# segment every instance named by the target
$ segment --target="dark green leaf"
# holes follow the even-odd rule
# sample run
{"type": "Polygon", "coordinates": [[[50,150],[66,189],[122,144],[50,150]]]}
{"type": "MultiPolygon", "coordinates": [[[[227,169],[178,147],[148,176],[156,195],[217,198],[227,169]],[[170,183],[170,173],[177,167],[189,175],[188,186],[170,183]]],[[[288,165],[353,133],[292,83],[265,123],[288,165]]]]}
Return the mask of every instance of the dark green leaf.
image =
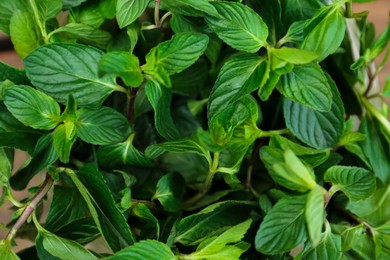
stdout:
{"type": "Polygon", "coordinates": [[[111,74],[120,77],[126,85],[126,86],[137,87],[143,82],[143,77],[142,72],[139,65],[139,61],[136,55],[126,52],[110,52],[104,55],[103,55],[99,63],[99,73],[104,74],[111,74]]]}
{"type": "Polygon", "coordinates": [[[106,49],[106,48],[110,42],[112,37],[110,33],[93,27],[89,25],[76,23],[69,23],[53,31],[50,35],[60,34],[62,36],[66,38],[72,39],[76,39],[78,42],[97,47],[97,48],[102,49],[106,49]]]}
{"type": "Polygon", "coordinates": [[[331,147],[337,144],[342,134],[344,121],[344,107],[339,94],[337,87],[331,78],[327,74],[328,81],[332,91],[332,104],[330,112],[324,112],[316,111],[305,106],[299,104],[288,99],[285,99],[283,107],[285,120],[288,129],[298,138],[305,143],[315,148],[320,149],[331,147]]]}
{"type": "Polygon", "coordinates": [[[268,28],[260,16],[248,7],[240,3],[224,2],[212,2],[212,4],[217,10],[219,14],[218,16],[207,16],[206,20],[211,27],[221,39],[229,45],[238,50],[253,53],[257,52],[259,49],[267,44],[266,40],[268,36],[268,28]]]}
{"type": "Polygon", "coordinates": [[[128,120],[121,114],[113,109],[108,107],[102,107],[102,108],[95,110],[83,108],[78,111],[78,120],[75,125],[76,127],[77,135],[84,141],[88,143],[100,145],[105,145],[114,143],[122,141],[130,134],[131,130],[128,120]]]}
{"type": "Polygon", "coordinates": [[[107,243],[114,252],[118,251],[134,243],[134,239],[125,218],[116,206],[111,192],[107,186],[101,173],[92,165],[87,165],[76,173],[68,172],[68,174],[72,179],[87,204],[93,218],[100,231],[107,243]]]}
{"type": "Polygon", "coordinates": [[[175,124],[172,119],[170,106],[171,102],[171,95],[170,91],[166,88],[161,86],[157,83],[152,80],[148,80],[145,86],[145,91],[146,95],[154,110],[155,126],[159,134],[168,140],[172,140],[179,139],[180,135],[178,130],[175,124]]]}
{"type": "Polygon", "coordinates": [[[172,252],[170,248],[166,245],[162,243],[155,240],[144,240],[137,243],[118,252],[113,256],[107,259],[112,260],[133,260],[138,259],[159,260],[176,260],[177,258],[172,252]]]}
{"type": "Polygon", "coordinates": [[[66,9],[68,9],[72,7],[76,7],[80,5],[84,2],[88,0],[62,0],[63,4],[63,8],[66,9]]]}
{"type": "Polygon", "coordinates": [[[176,173],[168,173],[161,178],[158,182],[156,191],[152,199],[153,200],[157,199],[163,207],[167,212],[175,212],[180,210],[182,205],[182,200],[185,190],[185,182],[183,178],[180,174],[176,173]]]}
{"type": "Polygon", "coordinates": [[[54,186],[53,198],[48,215],[46,219],[45,226],[46,229],[52,232],[55,232],[70,223],[76,220],[83,218],[88,208],[83,199],[83,198],[77,190],[65,188],[61,186],[54,186]]]}
{"type": "Polygon", "coordinates": [[[11,66],[2,62],[0,62],[0,81],[4,81],[8,79],[9,80],[16,84],[26,85],[30,83],[28,78],[27,78],[25,73],[24,71],[17,68],[11,66]]]}
{"type": "Polygon", "coordinates": [[[48,166],[57,161],[58,157],[57,153],[53,144],[53,134],[48,134],[41,137],[36,144],[35,148],[32,154],[32,158],[30,162],[24,167],[20,169],[12,176],[11,181],[11,185],[13,189],[20,190],[25,189],[28,183],[36,174],[44,169],[48,166]]]}
{"type": "Polygon", "coordinates": [[[116,10],[116,14],[119,26],[121,28],[125,27],[129,25],[139,18],[145,10],[148,5],[150,1],[151,0],[117,0],[116,10]]]}
{"type": "Polygon", "coordinates": [[[13,166],[14,156],[14,150],[6,148],[0,148],[0,187],[4,186],[8,186],[8,184],[13,166]]]}
{"type": "Polygon", "coordinates": [[[133,135],[132,133],[126,141],[121,143],[103,146],[99,147],[97,154],[99,162],[102,165],[109,168],[114,168],[123,165],[147,166],[151,166],[150,160],[141,152],[133,146],[134,133],[133,135]]]}
{"type": "Polygon", "coordinates": [[[23,60],[27,75],[34,85],[40,90],[51,96],[61,103],[65,103],[67,101],[69,94],[73,94],[79,106],[99,106],[109,94],[116,90],[122,91],[122,87],[116,85],[114,77],[108,77],[98,78],[98,63],[101,58],[102,54],[99,50],[84,45],[63,43],[53,43],[40,47],[23,60]]]}
{"type": "Polygon", "coordinates": [[[332,93],[327,79],[320,66],[315,64],[296,66],[291,72],[282,76],[280,82],[277,86],[278,89],[282,94],[290,99],[303,105],[318,111],[326,112],[331,109],[332,101],[332,93]]]}
{"type": "Polygon", "coordinates": [[[210,94],[208,106],[208,117],[210,122],[216,115],[224,111],[225,111],[228,106],[235,103],[246,95],[251,93],[259,87],[264,73],[266,64],[263,59],[255,55],[241,55],[226,62],[219,73],[218,78],[210,94]]]}
{"type": "Polygon", "coordinates": [[[45,250],[52,255],[61,259],[77,259],[94,260],[99,258],[95,256],[85,248],[79,244],[71,240],[65,239],[57,236],[47,231],[43,231],[45,232],[40,232],[38,236],[42,236],[42,243],[45,250]]]}
{"type": "Polygon", "coordinates": [[[311,18],[320,8],[324,6],[321,2],[320,0],[309,0],[305,1],[295,0],[290,0],[282,3],[284,3],[283,15],[282,16],[285,22],[285,23],[290,24],[295,21],[304,20],[311,18]]]}
{"type": "Polygon", "coordinates": [[[163,68],[169,75],[181,72],[196,62],[196,61],[203,53],[207,47],[208,42],[208,38],[206,35],[197,33],[180,33],[174,35],[172,39],[161,43],[157,46],[150,50],[146,57],[146,64],[141,67],[145,73],[152,75],[157,72],[159,68],[163,68]]]}
{"type": "Polygon", "coordinates": [[[188,16],[194,16],[196,17],[203,16],[207,15],[218,16],[218,12],[208,0],[199,0],[195,1],[187,0],[165,0],[161,2],[162,6],[170,11],[175,14],[180,14],[188,16]]]}
{"type": "Polygon", "coordinates": [[[343,191],[352,201],[365,199],[371,196],[375,190],[376,186],[375,177],[372,173],[362,168],[357,167],[343,166],[333,166],[327,170],[324,176],[324,180],[332,183],[332,187],[330,193],[332,194],[340,190],[343,191]]]}
{"type": "Polygon", "coordinates": [[[158,220],[151,212],[148,207],[141,203],[139,203],[134,206],[133,206],[131,210],[132,214],[139,218],[146,223],[143,227],[142,225],[141,239],[147,239],[145,238],[154,239],[159,239],[160,233],[160,226],[158,220]]]}
{"type": "Polygon", "coordinates": [[[305,224],[305,216],[304,216],[306,200],[306,196],[301,196],[299,197],[287,197],[279,201],[264,218],[256,235],[255,241],[256,249],[265,254],[274,254],[288,252],[306,240],[308,235],[305,224]]]}
{"type": "Polygon", "coordinates": [[[176,235],[175,242],[179,242],[184,245],[194,245],[198,244],[206,239],[218,234],[227,228],[237,224],[248,218],[248,214],[252,207],[249,202],[241,201],[225,201],[216,203],[207,207],[198,213],[186,217],[179,221],[176,227],[176,235]],[[230,214],[231,212],[235,212],[235,214],[230,214]]]}

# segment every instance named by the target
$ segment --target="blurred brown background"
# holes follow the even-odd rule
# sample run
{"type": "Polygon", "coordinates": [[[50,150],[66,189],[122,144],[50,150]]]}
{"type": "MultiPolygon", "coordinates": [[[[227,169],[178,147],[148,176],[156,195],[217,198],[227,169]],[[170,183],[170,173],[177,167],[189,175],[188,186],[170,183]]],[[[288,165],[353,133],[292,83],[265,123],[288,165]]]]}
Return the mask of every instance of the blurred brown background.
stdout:
{"type": "MultiPolygon", "coordinates": [[[[374,2],[361,4],[355,3],[353,8],[354,12],[360,12],[365,10],[369,10],[369,20],[375,23],[377,31],[377,35],[382,32],[385,28],[389,19],[390,4],[390,0],[379,0],[374,2]]],[[[22,62],[20,58],[12,50],[2,51],[6,48],[7,50],[6,41],[2,40],[5,36],[2,34],[0,34],[0,60],[6,63],[16,67],[22,67],[22,62]]],[[[9,222],[11,218],[12,211],[8,209],[11,205],[9,203],[0,208],[0,224],[4,224],[9,222]]],[[[383,86],[386,80],[386,76],[390,76],[390,62],[387,63],[382,71],[379,76],[379,81],[381,86],[383,86]]],[[[16,157],[15,164],[15,169],[21,165],[28,157],[27,155],[21,152],[18,152],[16,157]]],[[[30,186],[37,185],[43,181],[43,175],[37,175],[30,186]]],[[[18,246],[14,248],[17,251],[27,245],[24,243],[33,244],[30,242],[17,240],[18,246]]],[[[19,199],[29,196],[25,192],[19,192],[14,195],[19,199]]],[[[6,234],[5,231],[0,229],[0,240],[4,238],[6,234]]]]}

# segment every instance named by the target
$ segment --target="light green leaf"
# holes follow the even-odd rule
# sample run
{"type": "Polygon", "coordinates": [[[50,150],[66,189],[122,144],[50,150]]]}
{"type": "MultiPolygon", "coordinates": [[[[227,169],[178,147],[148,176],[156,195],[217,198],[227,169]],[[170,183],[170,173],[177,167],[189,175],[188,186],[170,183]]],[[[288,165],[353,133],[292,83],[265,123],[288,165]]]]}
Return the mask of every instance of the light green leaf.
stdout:
{"type": "Polygon", "coordinates": [[[135,134],[131,134],[126,141],[121,143],[103,146],[100,146],[97,152],[97,156],[100,164],[105,167],[113,168],[125,165],[146,166],[151,166],[150,160],[141,152],[133,146],[133,141],[135,134]]]}
{"type": "Polygon", "coordinates": [[[324,199],[325,191],[322,186],[316,185],[314,189],[313,189],[308,193],[305,210],[305,219],[307,224],[309,236],[313,247],[317,246],[321,239],[322,227],[323,227],[325,210],[324,199]]]}
{"type": "Polygon", "coordinates": [[[149,74],[153,74],[153,72],[158,71],[158,68],[162,68],[170,75],[181,72],[196,62],[196,61],[203,53],[207,49],[208,39],[207,35],[196,33],[178,33],[173,36],[172,39],[161,43],[150,50],[146,57],[146,63],[142,67],[145,73],[149,74]]]}
{"type": "Polygon", "coordinates": [[[75,126],[73,122],[65,122],[65,123],[58,126],[55,130],[53,136],[53,144],[58,155],[60,160],[64,163],[68,163],[70,155],[71,149],[73,145],[77,138],[75,126]]]}
{"type": "Polygon", "coordinates": [[[11,177],[12,167],[13,169],[14,153],[14,149],[0,148],[0,187],[7,186],[8,186],[9,178],[11,177]]]}
{"type": "Polygon", "coordinates": [[[62,7],[62,1],[60,0],[30,0],[30,3],[36,5],[38,12],[40,22],[43,24],[47,21],[56,17],[59,12],[61,11],[62,7]]]}
{"type": "Polygon", "coordinates": [[[78,42],[88,45],[94,46],[100,49],[106,49],[112,38],[111,34],[109,32],[98,29],[86,24],[74,23],[69,23],[63,26],[62,26],[55,30],[50,33],[50,36],[58,34],[66,38],[73,39],[77,39],[78,42]]]}
{"type": "Polygon", "coordinates": [[[166,212],[176,212],[180,210],[182,206],[182,199],[184,195],[185,189],[185,181],[181,175],[177,173],[169,173],[160,178],[157,184],[157,188],[155,194],[153,195],[152,200],[156,199],[160,202],[166,212]]]}
{"type": "Polygon", "coordinates": [[[199,0],[195,1],[187,0],[163,0],[165,1],[161,1],[161,6],[175,14],[180,14],[188,16],[202,17],[206,15],[218,16],[218,12],[208,0],[199,0]]]}
{"type": "Polygon", "coordinates": [[[342,255],[341,237],[338,235],[333,234],[330,232],[324,234],[320,243],[312,248],[307,247],[308,249],[304,255],[303,255],[302,259],[341,259],[342,255]]]}
{"type": "Polygon", "coordinates": [[[332,183],[332,187],[329,193],[333,194],[340,190],[342,191],[353,201],[365,199],[371,196],[375,190],[376,184],[375,180],[375,176],[370,172],[362,168],[357,167],[343,166],[333,166],[327,170],[324,176],[324,180],[332,183]]]}
{"type": "Polygon", "coordinates": [[[146,95],[154,110],[155,126],[159,134],[165,138],[169,140],[176,140],[180,138],[179,132],[174,122],[172,117],[170,108],[171,100],[171,95],[170,91],[166,88],[161,86],[157,83],[152,80],[148,80],[145,86],[145,91],[146,95]]]}
{"type": "Polygon", "coordinates": [[[282,94],[290,99],[303,105],[318,111],[326,112],[330,110],[332,103],[332,93],[327,79],[319,65],[313,64],[297,66],[290,72],[282,76],[277,88],[282,94]]]}
{"type": "Polygon", "coordinates": [[[230,227],[242,222],[248,218],[249,211],[252,209],[252,205],[248,202],[242,201],[224,201],[213,204],[207,207],[198,213],[185,217],[178,222],[176,226],[176,236],[175,241],[187,246],[188,245],[194,245],[198,244],[206,239],[218,234],[230,227]],[[230,214],[231,212],[235,212],[235,214],[230,214]]]}
{"type": "Polygon", "coordinates": [[[99,259],[81,245],[71,240],[59,237],[54,234],[47,231],[40,231],[38,237],[41,236],[44,249],[52,255],[61,259],[67,260],[78,259],[92,260],[99,259]]]}
{"type": "Polygon", "coordinates": [[[177,260],[177,258],[170,249],[167,245],[155,240],[143,240],[139,242],[118,252],[114,256],[107,258],[110,260],[134,260],[138,259],[159,260],[177,260]]]}
{"type": "Polygon", "coordinates": [[[54,99],[47,95],[27,86],[14,86],[7,89],[4,98],[4,102],[10,112],[20,121],[25,125],[37,129],[51,130],[60,122],[60,107],[54,99]]]}
{"type": "Polygon", "coordinates": [[[344,17],[342,8],[340,8],[340,4],[333,4],[335,5],[328,6],[321,9],[321,11],[306,24],[305,37],[303,42],[301,46],[302,49],[315,52],[319,55],[318,60],[321,61],[331,54],[335,52],[340,45],[344,37],[346,29],[346,22],[344,17]]]}
{"type": "Polygon", "coordinates": [[[9,28],[10,32],[10,36],[15,50],[22,59],[28,54],[35,49],[40,46],[41,42],[41,36],[37,35],[38,29],[34,20],[32,16],[33,15],[26,11],[17,10],[12,16],[9,28]]]}
{"type": "Polygon", "coordinates": [[[20,260],[20,259],[17,255],[12,249],[8,241],[0,240],[0,259],[15,260],[20,260]]]}
{"type": "Polygon", "coordinates": [[[141,219],[141,221],[147,222],[146,223],[146,224],[142,226],[141,236],[140,238],[141,240],[146,238],[153,239],[159,239],[160,233],[160,226],[157,218],[154,216],[146,205],[141,203],[138,203],[131,208],[131,214],[141,219]]]}
{"type": "Polygon", "coordinates": [[[11,18],[15,12],[20,11],[28,11],[29,6],[24,3],[23,1],[15,0],[3,0],[1,1],[0,2],[0,31],[5,32],[3,33],[9,34],[9,26],[11,18]]]}
{"type": "Polygon", "coordinates": [[[344,119],[344,107],[338,91],[337,87],[331,78],[327,74],[328,82],[332,91],[332,105],[330,111],[326,112],[317,111],[287,99],[285,99],[283,107],[285,120],[288,129],[299,139],[305,143],[315,148],[320,149],[331,147],[338,143],[343,131],[344,119]]]}
{"type": "Polygon", "coordinates": [[[102,108],[95,110],[84,108],[78,110],[78,120],[75,124],[78,136],[84,141],[88,143],[100,145],[105,145],[123,141],[127,137],[128,137],[131,131],[130,125],[127,119],[121,114],[115,110],[111,108],[107,107],[102,107],[102,108]]]}
{"type": "Polygon", "coordinates": [[[290,150],[283,151],[279,149],[273,148],[267,146],[260,149],[260,156],[266,167],[271,177],[279,184],[287,188],[292,190],[296,190],[302,192],[313,189],[316,185],[315,178],[313,171],[303,164],[299,158],[290,150]]]}
{"type": "Polygon", "coordinates": [[[300,244],[306,241],[308,235],[305,224],[305,216],[304,216],[306,200],[306,196],[286,197],[277,202],[271,210],[265,217],[256,235],[255,242],[256,250],[265,254],[276,254],[290,251],[291,250],[300,244]]]}
{"type": "Polygon", "coordinates": [[[218,16],[206,16],[206,21],[219,37],[230,46],[238,50],[253,53],[257,52],[263,46],[267,45],[268,29],[261,17],[250,8],[240,3],[224,2],[211,2],[212,4],[217,10],[219,14],[218,16]]]}
{"type": "MultiPolygon", "coordinates": [[[[106,19],[104,14],[101,10],[100,4],[96,1],[94,3],[86,4],[81,5],[76,7],[69,10],[69,17],[68,22],[71,23],[76,23],[89,25],[93,27],[98,28],[104,23],[105,19],[106,19]]],[[[80,0],[76,0],[74,1],[78,1],[80,0]]]]}
{"type": "Polygon", "coordinates": [[[99,74],[110,74],[118,76],[122,79],[126,86],[137,87],[143,82],[143,76],[140,67],[138,57],[128,52],[110,52],[103,55],[99,63],[99,74]]]}
{"type": "Polygon", "coordinates": [[[251,224],[253,220],[249,219],[244,222],[234,226],[228,229],[220,235],[216,237],[212,237],[202,242],[197,248],[195,252],[186,256],[190,259],[239,259],[241,254],[245,252],[250,246],[250,244],[242,242],[246,244],[240,244],[240,243],[251,224]]]}
{"type": "Polygon", "coordinates": [[[365,228],[363,224],[361,224],[356,226],[348,228],[341,233],[342,239],[342,251],[345,252],[346,252],[357,246],[357,245],[359,241],[362,237],[365,231],[365,228]]]}
{"type": "Polygon", "coordinates": [[[218,78],[210,94],[208,106],[208,119],[210,121],[217,115],[226,110],[228,106],[233,104],[242,98],[246,95],[251,93],[259,87],[265,70],[265,64],[264,59],[260,58],[256,55],[241,55],[230,60],[224,64],[218,76],[218,78]]]}
{"type": "Polygon", "coordinates": [[[273,63],[273,68],[271,69],[276,69],[282,65],[280,64],[286,63],[290,63],[296,65],[302,65],[310,63],[316,60],[318,56],[315,52],[312,52],[298,49],[294,48],[289,48],[283,47],[278,49],[274,48],[270,50],[270,56],[274,59],[272,63],[273,63]],[[279,66],[275,66],[275,64],[279,64],[279,66]]]}
{"type": "Polygon", "coordinates": [[[116,15],[118,22],[119,28],[123,28],[129,25],[139,18],[143,12],[144,12],[150,1],[151,0],[119,0],[117,1],[116,10],[116,15]]]}
{"type": "Polygon", "coordinates": [[[84,199],[97,226],[100,232],[107,243],[114,252],[118,251],[134,243],[134,239],[125,218],[116,206],[114,199],[102,175],[94,165],[87,165],[76,172],[70,171],[67,173],[74,183],[84,199]]]}
{"type": "Polygon", "coordinates": [[[51,43],[43,46],[37,49],[24,59],[24,64],[28,78],[40,90],[51,96],[61,103],[65,103],[70,93],[74,96],[79,106],[100,106],[104,99],[115,90],[123,91],[122,88],[115,83],[115,78],[111,77],[98,78],[98,63],[101,59],[102,53],[97,49],[83,45],[64,43],[51,43]]]}
{"type": "Polygon", "coordinates": [[[386,223],[374,229],[374,240],[375,242],[380,244],[380,247],[386,250],[390,251],[390,221],[387,221],[386,223]]]}
{"type": "Polygon", "coordinates": [[[210,166],[211,164],[211,157],[208,151],[201,145],[193,140],[189,139],[183,139],[185,140],[171,141],[162,143],[149,146],[145,151],[145,153],[148,157],[153,159],[158,157],[162,155],[162,154],[166,152],[183,153],[193,153],[197,154],[206,158],[209,163],[210,166]]]}

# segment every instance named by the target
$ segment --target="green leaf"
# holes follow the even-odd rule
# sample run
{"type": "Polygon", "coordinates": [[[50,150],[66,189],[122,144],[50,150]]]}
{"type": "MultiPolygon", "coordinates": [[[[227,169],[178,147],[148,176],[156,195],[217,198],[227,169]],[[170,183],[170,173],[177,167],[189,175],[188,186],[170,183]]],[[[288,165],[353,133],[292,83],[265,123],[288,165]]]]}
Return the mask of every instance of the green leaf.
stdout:
{"type": "Polygon", "coordinates": [[[40,46],[41,42],[41,37],[37,33],[38,29],[32,16],[28,11],[17,10],[12,16],[10,23],[10,36],[15,50],[21,58],[27,57],[25,56],[35,49],[40,46]]]}
{"type": "Polygon", "coordinates": [[[142,67],[145,73],[154,75],[152,74],[158,70],[158,68],[162,68],[170,75],[178,73],[195,63],[198,58],[203,54],[207,47],[208,41],[207,35],[196,33],[178,33],[173,36],[172,39],[161,43],[150,50],[146,57],[146,63],[142,67]]]}
{"type": "Polygon", "coordinates": [[[99,74],[111,74],[120,77],[126,85],[126,86],[137,87],[143,82],[143,77],[142,73],[137,56],[127,52],[110,52],[103,55],[99,63],[99,74]]]}
{"type": "Polygon", "coordinates": [[[361,225],[354,226],[346,229],[341,233],[342,241],[342,251],[345,252],[349,251],[350,250],[356,246],[361,238],[362,238],[364,231],[365,233],[365,228],[363,224],[359,224],[361,225]]]}
{"type": "Polygon", "coordinates": [[[151,166],[150,160],[141,152],[136,148],[133,145],[134,134],[131,134],[128,139],[124,142],[116,144],[108,145],[99,147],[97,154],[98,159],[100,164],[105,167],[112,168],[118,167],[124,165],[147,166],[151,166]]]}
{"type": "Polygon", "coordinates": [[[17,190],[21,190],[25,189],[30,180],[39,172],[55,162],[58,158],[57,152],[53,144],[53,135],[51,132],[50,134],[44,135],[40,138],[36,144],[34,151],[33,149],[32,157],[29,163],[25,167],[21,167],[11,178],[11,184],[12,188],[17,190]]]}
{"type": "Polygon", "coordinates": [[[34,0],[29,2],[37,5],[36,6],[38,10],[38,15],[40,20],[43,24],[47,21],[56,17],[59,12],[61,11],[62,7],[62,0],[34,0]]]}
{"type": "Polygon", "coordinates": [[[79,42],[88,45],[94,46],[100,49],[106,49],[112,38],[111,34],[109,32],[95,28],[89,25],[76,23],[69,23],[63,26],[62,26],[55,30],[50,33],[50,36],[57,34],[60,34],[63,38],[75,39],[79,42]]]}
{"type": "Polygon", "coordinates": [[[52,255],[61,259],[65,259],[69,260],[74,259],[81,259],[92,260],[99,259],[81,245],[71,240],[66,239],[59,237],[54,234],[47,231],[41,232],[37,235],[42,237],[42,243],[45,250],[52,255]]]}
{"type": "Polygon", "coordinates": [[[255,242],[256,250],[265,254],[276,254],[290,251],[291,250],[300,244],[306,241],[308,235],[305,224],[305,216],[304,216],[306,200],[306,196],[286,197],[277,202],[271,210],[265,217],[256,235],[255,242]]]}
{"type": "Polygon", "coordinates": [[[316,60],[318,56],[315,52],[312,52],[298,49],[294,48],[289,48],[283,47],[278,49],[274,48],[270,50],[270,54],[273,60],[273,63],[272,61],[274,67],[271,69],[275,69],[279,67],[284,63],[288,63],[296,65],[302,65],[310,63],[316,60]],[[279,66],[275,66],[275,64],[279,64],[279,66]]]}
{"type": "Polygon", "coordinates": [[[324,176],[324,180],[332,183],[332,187],[329,193],[333,194],[340,190],[344,192],[352,201],[365,199],[371,196],[375,190],[376,186],[375,177],[372,173],[362,168],[357,167],[343,166],[333,166],[327,170],[324,176]]]}
{"type": "Polygon", "coordinates": [[[78,110],[78,120],[75,124],[78,137],[79,137],[84,141],[88,143],[100,145],[105,145],[114,143],[122,141],[131,134],[131,129],[128,120],[121,114],[115,110],[111,108],[107,107],[103,107],[95,110],[84,108],[78,110]]]}
{"type": "Polygon", "coordinates": [[[249,228],[253,220],[249,219],[244,222],[234,226],[228,229],[217,237],[212,237],[204,241],[197,247],[196,252],[188,255],[187,257],[191,259],[239,259],[242,253],[249,249],[250,245],[249,243],[243,242],[241,241],[249,228]]]}
{"type": "Polygon", "coordinates": [[[107,258],[110,260],[133,260],[138,259],[159,260],[176,260],[177,258],[172,252],[170,248],[166,245],[158,241],[154,240],[143,240],[139,242],[118,252],[114,256],[107,258]]]}
{"type": "Polygon", "coordinates": [[[54,99],[28,86],[12,86],[14,87],[8,88],[4,96],[4,102],[10,112],[20,121],[25,125],[37,129],[51,130],[60,122],[60,107],[54,99]]]}
{"type": "Polygon", "coordinates": [[[45,224],[45,228],[51,232],[55,232],[70,223],[76,220],[83,218],[88,208],[79,192],[75,189],[71,189],[65,188],[61,186],[54,186],[53,197],[52,203],[50,204],[50,208],[45,224]]]}
{"type": "Polygon", "coordinates": [[[167,9],[173,13],[176,14],[180,14],[188,16],[202,17],[206,15],[218,16],[218,12],[208,0],[199,0],[195,1],[187,0],[163,0],[165,1],[161,1],[161,3],[162,7],[167,9]]]}
{"type": "Polygon", "coordinates": [[[62,0],[63,4],[63,8],[66,9],[68,9],[72,7],[76,7],[82,4],[82,3],[88,1],[86,0],[62,0]]]}
{"type": "Polygon", "coordinates": [[[242,98],[246,95],[251,93],[259,87],[263,75],[265,71],[265,64],[264,59],[260,58],[256,55],[241,55],[230,60],[224,64],[218,76],[218,78],[210,94],[208,106],[208,116],[209,122],[217,115],[226,110],[228,106],[233,104],[242,98]]]}
{"type": "Polygon", "coordinates": [[[16,0],[2,0],[4,1],[0,1],[0,31],[5,32],[3,33],[9,34],[9,26],[11,18],[15,12],[19,11],[27,11],[29,6],[24,3],[23,1],[16,0]]]}
{"type": "Polygon", "coordinates": [[[323,235],[321,242],[316,246],[312,248],[307,247],[308,249],[303,256],[303,259],[341,259],[343,254],[342,255],[341,237],[338,235],[333,234],[330,232],[328,232],[323,235]]]}
{"type": "Polygon", "coordinates": [[[75,184],[87,204],[92,216],[102,235],[111,249],[115,252],[120,250],[134,243],[134,239],[125,218],[116,206],[114,199],[101,173],[92,165],[87,165],[77,171],[77,176],[75,172],[68,172],[69,176],[75,184]]]}
{"type": "Polygon", "coordinates": [[[324,2],[328,3],[326,1],[318,0],[301,1],[299,0],[288,0],[290,1],[284,3],[283,10],[284,8],[283,16],[284,22],[289,25],[291,23],[295,21],[305,20],[310,18],[314,16],[319,9],[324,6],[324,2]]]}
{"type": "Polygon", "coordinates": [[[5,63],[1,62],[0,63],[0,81],[10,80],[11,81],[15,84],[27,85],[30,84],[29,80],[26,75],[24,71],[17,68],[11,66],[5,63]]]}
{"type": "Polygon", "coordinates": [[[53,144],[61,162],[66,163],[68,163],[70,155],[71,149],[73,145],[77,138],[75,126],[73,122],[65,122],[65,123],[58,126],[55,130],[53,134],[53,144]]]}
{"type": "Polygon", "coordinates": [[[250,202],[240,201],[224,201],[213,204],[207,207],[198,213],[191,215],[180,220],[176,226],[176,235],[175,242],[178,242],[186,246],[198,244],[206,239],[218,234],[230,227],[242,222],[248,218],[249,211],[253,208],[250,202]],[[235,214],[230,214],[231,212],[235,212],[235,214]]]}
{"type": "Polygon", "coordinates": [[[366,138],[360,143],[360,147],[362,148],[363,152],[367,159],[376,177],[377,177],[384,183],[389,183],[390,177],[390,148],[389,143],[381,130],[379,123],[375,120],[366,116],[361,119],[361,123],[359,127],[359,131],[365,134],[366,138]]]}
{"type": "Polygon", "coordinates": [[[189,139],[182,139],[184,140],[172,141],[166,142],[149,146],[145,151],[145,153],[148,157],[153,159],[158,157],[165,153],[165,152],[182,153],[192,153],[197,154],[204,157],[208,162],[210,166],[212,160],[210,155],[208,151],[201,145],[197,142],[193,140],[189,139]]]}
{"type": "Polygon", "coordinates": [[[261,17],[250,8],[240,3],[224,2],[211,2],[213,6],[217,9],[219,16],[206,16],[206,21],[219,37],[230,46],[238,50],[251,53],[255,53],[263,46],[267,45],[268,29],[261,17]]]}
{"type": "Polygon", "coordinates": [[[170,108],[171,100],[171,95],[170,91],[166,88],[161,86],[157,83],[152,80],[148,80],[145,86],[145,91],[146,95],[154,110],[155,126],[159,134],[166,139],[171,140],[175,140],[180,138],[180,134],[174,122],[172,117],[170,108]]]}
{"type": "Polygon", "coordinates": [[[119,27],[123,28],[129,25],[139,18],[145,10],[148,5],[150,1],[151,0],[117,0],[116,11],[116,15],[119,27]]]}
{"type": "Polygon", "coordinates": [[[316,187],[315,177],[313,173],[313,170],[304,165],[298,157],[290,150],[282,151],[282,150],[265,146],[261,148],[260,152],[260,156],[266,167],[271,177],[279,184],[289,189],[298,191],[303,192],[310,190],[316,187]]]}
{"type": "Polygon", "coordinates": [[[98,63],[101,59],[102,53],[97,49],[83,45],[64,43],[51,43],[43,46],[37,49],[24,59],[24,65],[28,77],[34,85],[40,90],[51,96],[58,101],[62,103],[66,102],[70,93],[74,96],[79,106],[100,106],[106,97],[116,90],[122,91],[122,87],[116,85],[114,77],[108,77],[98,78],[98,63]]]}
{"type": "Polygon", "coordinates": [[[160,226],[157,218],[154,216],[146,205],[141,203],[138,203],[131,208],[132,215],[133,215],[139,218],[146,223],[142,228],[141,235],[140,239],[142,240],[147,238],[152,239],[159,239],[160,233],[160,226]]]}
{"type": "Polygon", "coordinates": [[[305,210],[305,219],[307,224],[309,236],[313,247],[317,246],[321,239],[322,227],[323,227],[325,210],[324,199],[325,191],[322,186],[316,185],[314,189],[313,189],[308,193],[305,210]]]}
{"type": "Polygon", "coordinates": [[[169,173],[160,178],[157,184],[157,188],[155,194],[153,195],[152,200],[156,200],[156,199],[160,202],[166,212],[176,212],[180,210],[182,206],[182,199],[184,195],[185,189],[185,182],[183,178],[180,174],[176,173],[169,173]]]}
{"type": "Polygon", "coordinates": [[[388,250],[389,252],[390,248],[390,221],[387,221],[386,223],[374,229],[374,242],[375,240],[376,244],[380,244],[381,249],[388,250]]]}
{"type": "Polygon", "coordinates": [[[10,179],[13,166],[14,156],[14,150],[5,148],[0,148],[0,187],[7,186],[8,186],[9,179],[10,179]]]}
{"type": "Polygon", "coordinates": [[[344,38],[345,33],[346,29],[346,22],[343,13],[343,9],[341,8],[339,3],[333,5],[322,8],[320,12],[308,22],[306,26],[305,37],[303,42],[301,46],[302,49],[315,52],[319,55],[318,60],[321,61],[331,54],[335,52],[340,45],[344,38]]]}
{"type": "Polygon", "coordinates": [[[327,79],[320,66],[315,64],[311,64],[307,65],[295,66],[291,72],[282,76],[280,82],[277,86],[278,89],[282,94],[290,99],[303,105],[318,111],[326,112],[331,109],[332,101],[332,93],[327,79]]]}
{"type": "Polygon", "coordinates": [[[331,147],[338,143],[343,131],[344,119],[344,107],[338,91],[337,87],[331,78],[327,74],[328,82],[332,91],[332,103],[331,110],[328,112],[317,111],[287,99],[285,99],[283,107],[285,120],[287,128],[299,139],[310,146],[319,149],[331,147]]]}
{"type": "Polygon", "coordinates": [[[20,259],[16,253],[12,250],[11,246],[10,246],[8,241],[1,240],[0,243],[0,259],[15,260],[20,260],[20,259]]]}

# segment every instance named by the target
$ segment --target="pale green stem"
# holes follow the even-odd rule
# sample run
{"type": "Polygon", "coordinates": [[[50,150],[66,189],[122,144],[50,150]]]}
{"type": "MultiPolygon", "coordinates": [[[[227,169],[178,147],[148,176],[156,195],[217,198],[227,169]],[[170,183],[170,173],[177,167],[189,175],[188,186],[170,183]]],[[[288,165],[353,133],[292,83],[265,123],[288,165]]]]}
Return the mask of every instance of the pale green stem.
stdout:
{"type": "Polygon", "coordinates": [[[281,129],[279,130],[263,131],[261,130],[258,135],[257,138],[272,137],[270,136],[277,135],[290,134],[290,131],[287,129],[281,129]]]}
{"type": "Polygon", "coordinates": [[[43,22],[40,20],[39,13],[38,9],[36,5],[35,0],[29,0],[30,5],[34,14],[35,19],[39,28],[41,32],[44,43],[48,43],[48,35],[47,35],[45,22],[43,22]]]}

